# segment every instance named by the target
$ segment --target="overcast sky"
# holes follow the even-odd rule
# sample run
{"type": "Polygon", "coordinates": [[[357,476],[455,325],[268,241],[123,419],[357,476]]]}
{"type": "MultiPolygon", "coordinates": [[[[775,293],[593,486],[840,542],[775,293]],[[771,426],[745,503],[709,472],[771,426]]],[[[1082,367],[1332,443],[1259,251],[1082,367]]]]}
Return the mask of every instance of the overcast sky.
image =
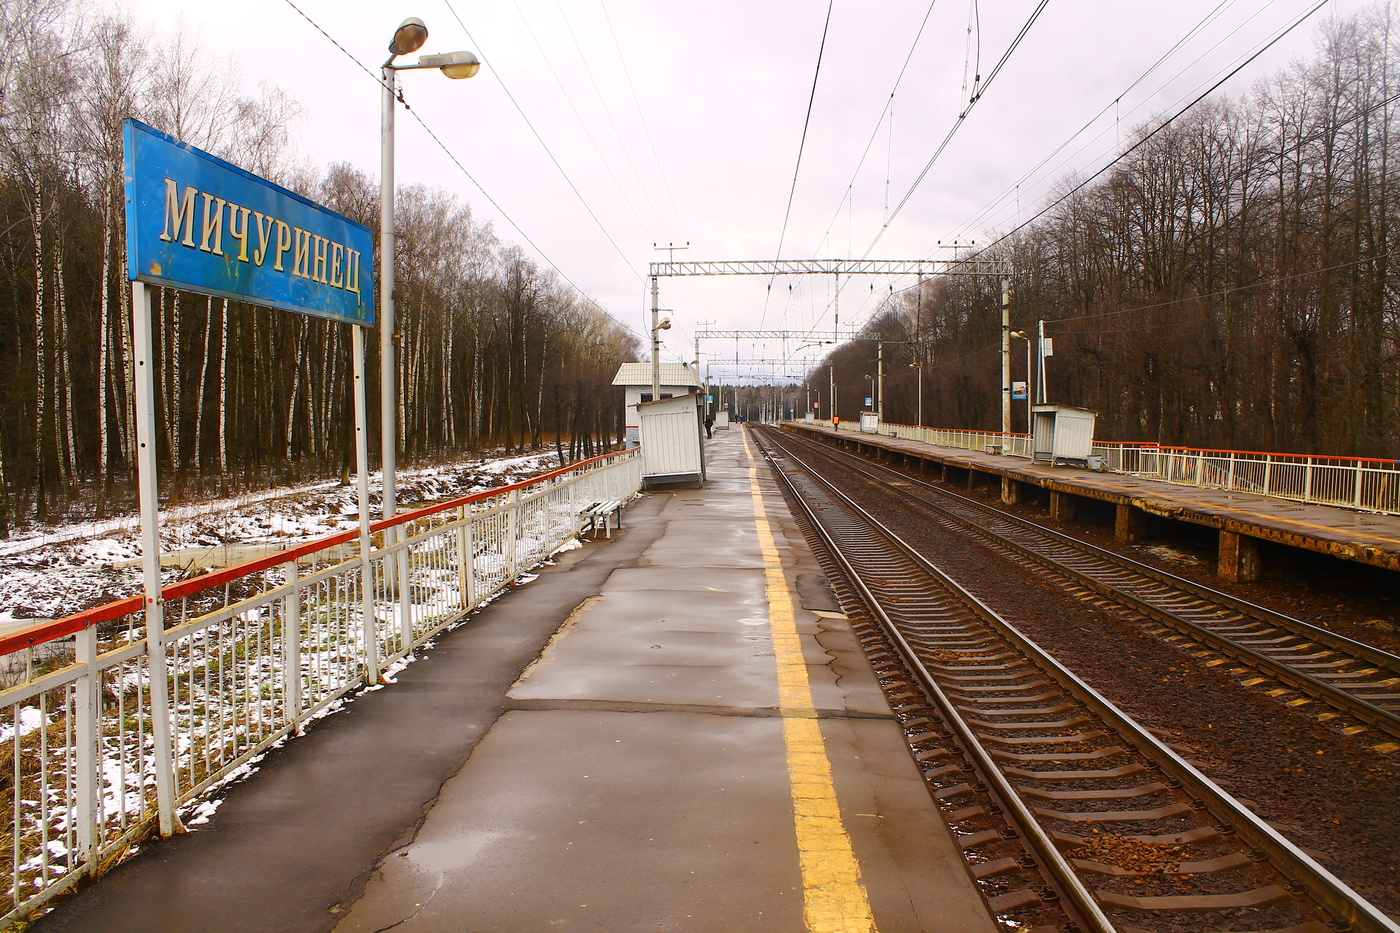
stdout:
{"type": "MultiPolygon", "coordinates": [[[[423,53],[473,49],[486,64],[471,81],[450,81],[431,70],[403,74],[406,99],[495,203],[496,208],[413,119],[400,111],[396,171],[399,184],[424,183],[450,188],[470,203],[476,216],[559,272],[641,335],[649,328],[647,264],[667,257],[652,244],[690,244],[677,260],[756,260],[782,258],[937,259],[939,241],[986,241],[1033,213],[1056,180],[1103,166],[1133,126],[1178,109],[1317,3],[1301,0],[1050,0],[896,217],[886,223],[964,110],[976,74],[986,80],[1038,7],[1041,0],[834,1],[786,233],[783,227],[828,9],[820,0],[534,0],[294,1],[345,53],[283,0],[242,0],[232,3],[126,0],[131,14],[160,33],[180,22],[212,56],[233,58],[249,86],[274,81],[301,101],[300,156],[315,166],[346,159],[378,178],[380,122],[376,75],[395,27],[407,15],[424,19],[431,33],[423,53]]],[[[661,305],[673,310],[666,356],[689,360],[700,321],[719,329],[831,328],[830,276],[774,280],[758,278],[661,279],[661,305]]],[[[1221,88],[1232,97],[1312,51],[1318,24],[1365,8],[1362,0],[1334,0],[1221,88]]],[[[876,297],[910,282],[854,279],[841,291],[841,324],[857,325],[873,310],[876,297]]],[[[801,341],[737,351],[742,355],[786,355],[801,341]]],[[[706,341],[701,351],[734,359],[734,341],[706,341]]]]}

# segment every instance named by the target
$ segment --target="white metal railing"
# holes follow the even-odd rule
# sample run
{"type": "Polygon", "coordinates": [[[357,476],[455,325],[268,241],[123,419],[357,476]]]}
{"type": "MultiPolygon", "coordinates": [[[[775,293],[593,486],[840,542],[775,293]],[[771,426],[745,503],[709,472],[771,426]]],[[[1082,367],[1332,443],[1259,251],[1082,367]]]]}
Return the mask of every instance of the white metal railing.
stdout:
{"type": "Polygon", "coordinates": [[[1166,447],[1151,444],[1129,445],[1105,445],[1105,463],[1115,469],[1171,483],[1252,493],[1305,503],[1344,507],[1390,514],[1400,514],[1400,461],[1363,458],[1344,458],[1258,452],[1166,447]]]}
{"type": "MultiPolygon", "coordinates": [[[[927,443],[932,445],[1000,454],[1031,459],[1031,436],[1024,434],[932,428],[881,422],[877,422],[879,434],[927,443]]],[[[831,420],[815,419],[808,423],[831,427],[831,420]]],[[[850,429],[854,432],[860,430],[859,424],[851,424],[850,429]]]]}
{"type": "Polygon", "coordinates": [[[580,533],[580,512],[594,502],[629,499],[641,487],[639,450],[609,454],[527,481],[410,512],[371,526],[379,546],[364,561],[354,530],[164,588],[164,690],[153,691],[141,597],[124,600],[0,638],[0,809],[9,809],[10,836],[0,855],[6,883],[0,901],[4,922],[22,918],[84,877],[99,876],[159,826],[159,799],[185,809],[245,762],[318,715],[351,690],[380,679],[382,670],[508,586],[580,533]],[[158,755],[155,724],[164,716],[173,747],[158,755]],[[162,693],[168,695],[167,709],[152,708],[162,693]]]}
{"type": "MultiPolygon", "coordinates": [[[[1252,493],[1312,504],[1337,506],[1389,514],[1400,514],[1400,461],[1363,458],[1345,458],[1257,452],[1168,447],[1153,443],[1126,443],[1094,440],[1091,453],[1101,458],[1103,467],[1110,472],[1129,473],[1169,483],[1252,493]]],[[[1031,435],[921,427],[885,423],[879,426],[879,433],[939,446],[996,453],[1032,460],[1031,435]]],[[[814,420],[815,424],[830,426],[830,421],[814,420]]]]}

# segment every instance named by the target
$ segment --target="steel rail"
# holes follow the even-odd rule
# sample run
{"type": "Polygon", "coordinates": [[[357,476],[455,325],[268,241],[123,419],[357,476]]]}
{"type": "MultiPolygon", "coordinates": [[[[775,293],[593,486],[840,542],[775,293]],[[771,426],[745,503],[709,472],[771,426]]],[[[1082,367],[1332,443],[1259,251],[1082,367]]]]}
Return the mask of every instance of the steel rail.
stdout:
{"type": "MultiPolygon", "coordinates": [[[[1393,692],[1394,711],[1217,631],[1161,604],[1172,601],[1173,594],[1157,594],[1155,600],[1132,592],[1122,583],[1114,583],[983,524],[914,489],[901,491],[952,521],[1024,557],[1059,572],[1154,619],[1170,625],[1194,639],[1253,666],[1270,676],[1380,729],[1391,736],[1400,737],[1400,691],[1393,692]]],[[[1052,545],[1073,550],[1108,565],[1108,571],[1134,573],[1198,599],[1215,603],[1221,611],[1235,612],[1244,618],[1220,620],[1226,624],[1254,621],[1321,644],[1349,656],[1327,664],[1338,669],[1348,661],[1382,667],[1391,678],[1400,678],[1400,657],[1314,625],[1212,589],[1021,518],[996,510],[976,501],[848,453],[789,434],[794,439],[848,463],[851,468],[878,481],[881,476],[897,476],[900,482],[952,501],[979,516],[1010,525],[1024,533],[1042,536],[1052,545]]],[[[1199,614],[1211,607],[1194,607],[1199,614]]],[[[1291,650],[1303,650],[1308,645],[1297,645],[1291,650]]],[[[1304,656],[1304,660],[1315,660],[1317,656],[1304,656]]],[[[1255,638],[1268,633],[1254,632],[1255,638]]]]}
{"type": "MultiPolygon", "coordinates": [[[[978,775],[991,784],[993,796],[1028,838],[1028,845],[1041,865],[1045,866],[1062,895],[1069,895],[1069,913],[1087,933],[1114,933],[1115,928],[1043,827],[1038,822],[1014,787],[958,712],[954,704],[937,682],[876,597],[866,585],[861,573],[847,559],[844,550],[789,476],[775,464],[768,446],[760,444],[776,475],[803,509],[810,525],[821,538],[833,560],[839,565],[888,638],[896,645],[902,659],[958,738],[964,750],[974,759],[978,775]]],[[[933,569],[934,576],[952,592],[962,597],[970,611],[980,616],[991,611],[949,579],[933,569]]],[[[917,562],[924,563],[897,538],[890,534],[889,541],[917,562]]],[[[868,514],[842,496],[844,502],[866,521],[875,524],[868,514]]],[[[826,482],[808,471],[812,478],[821,483],[826,482]]]]}
{"type": "MultiPolygon", "coordinates": [[[[1360,933],[1400,933],[1400,926],[1271,827],[1032,641],[941,571],[790,450],[783,450],[784,455],[816,482],[843,508],[860,516],[862,521],[946,588],[962,594],[968,607],[1026,655],[1033,665],[1055,681],[1148,758],[1155,761],[1180,782],[1183,790],[1221,821],[1221,832],[1231,832],[1266,857],[1273,868],[1289,880],[1289,894],[1307,896],[1332,916],[1332,928],[1360,933]]],[[[821,537],[871,608],[868,590],[827,531],[821,537]]],[[[793,490],[814,529],[825,524],[801,494],[793,490]]],[[[913,650],[902,637],[898,641],[901,653],[913,650]]],[[[919,663],[920,681],[933,676],[919,663]]],[[[974,734],[969,747],[982,748],[974,734]]],[[[890,617],[880,609],[882,623],[890,617]]],[[[1006,783],[1019,800],[1015,787],[1006,783]]],[[[784,475],[775,463],[775,474],[784,475]]]]}

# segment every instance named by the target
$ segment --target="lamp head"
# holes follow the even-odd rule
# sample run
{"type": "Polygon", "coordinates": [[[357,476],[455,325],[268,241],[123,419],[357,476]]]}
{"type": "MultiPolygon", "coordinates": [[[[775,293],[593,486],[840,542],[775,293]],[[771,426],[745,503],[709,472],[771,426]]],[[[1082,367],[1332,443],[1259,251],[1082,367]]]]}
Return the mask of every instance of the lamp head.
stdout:
{"type": "Polygon", "coordinates": [[[480,71],[480,62],[476,55],[469,51],[457,51],[449,53],[419,56],[418,65],[422,67],[437,67],[450,79],[466,79],[472,77],[480,71]]]}
{"type": "Polygon", "coordinates": [[[406,54],[416,51],[423,46],[428,37],[428,29],[422,20],[415,17],[409,17],[402,22],[396,30],[393,38],[388,47],[389,52],[394,56],[406,54]]]}
{"type": "Polygon", "coordinates": [[[671,319],[668,317],[661,319],[657,326],[657,330],[669,330],[671,326],[671,319]]]}

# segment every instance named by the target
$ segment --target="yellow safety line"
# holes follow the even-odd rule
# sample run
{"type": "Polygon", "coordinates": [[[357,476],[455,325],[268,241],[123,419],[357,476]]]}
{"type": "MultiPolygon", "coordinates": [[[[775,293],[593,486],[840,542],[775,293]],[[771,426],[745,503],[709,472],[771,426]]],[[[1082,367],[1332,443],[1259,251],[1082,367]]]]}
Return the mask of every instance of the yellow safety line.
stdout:
{"type": "MultiPolygon", "coordinates": [[[[831,772],[831,767],[814,704],[796,624],[793,604],[759,486],[757,467],[750,467],[750,487],[755,510],[755,525],[765,565],[766,592],[777,671],[779,695],[804,893],[804,920],[810,933],[873,933],[877,930],[850,837],[843,824],[831,772]]],[[[745,432],[745,448],[751,462],[754,458],[745,432]]]]}

